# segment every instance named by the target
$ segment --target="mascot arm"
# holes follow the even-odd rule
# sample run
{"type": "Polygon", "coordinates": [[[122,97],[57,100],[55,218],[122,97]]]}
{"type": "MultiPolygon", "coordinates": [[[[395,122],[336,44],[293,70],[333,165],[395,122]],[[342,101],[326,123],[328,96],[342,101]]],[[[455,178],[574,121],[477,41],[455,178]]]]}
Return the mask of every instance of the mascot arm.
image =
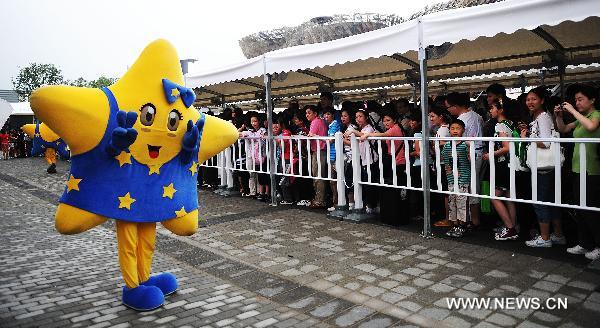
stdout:
{"type": "Polygon", "coordinates": [[[84,153],[95,147],[102,140],[109,118],[109,107],[107,98],[100,89],[83,88],[68,86],[46,86],[34,91],[30,98],[31,106],[36,116],[60,136],[69,146],[74,155],[84,153]]]}
{"type": "Polygon", "coordinates": [[[202,136],[200,140],[200,149],[198,155],[198,163],[202,163],[220,152],[234,143],[238,138],[239,134],[234,125],[228,122],[210,115],[205,115],[205,121],[202,136]]]}
{"type": "Polygon", "coordinates": [[[123,151],[127,150],[136,140],[138,133],[133,127],[133,126],[137,119],[137,112],[131,112],[119,111],[117,114],[117,127],[112,132],[110,142],[108,143],[106,151],[112,157],[119,155],[123,151]]]}

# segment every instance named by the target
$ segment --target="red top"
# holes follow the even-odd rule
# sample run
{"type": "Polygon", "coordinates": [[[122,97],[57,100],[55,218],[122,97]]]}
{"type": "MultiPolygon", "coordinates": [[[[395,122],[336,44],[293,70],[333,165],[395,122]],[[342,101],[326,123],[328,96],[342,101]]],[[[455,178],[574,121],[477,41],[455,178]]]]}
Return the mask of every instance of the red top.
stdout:
{"type": "MultiPolygon", "coordinates": [[[[394,143],[396,155],[396,165],[406,165],[405,153],[403,148],[405,143],[401,140],[395,140],[394,143]]],[[[393,124],[395,125],[384,133],[387,137],[404,137],[402,130],[398,124],[393,124]]],[[[388,153],[393,156],[391,146],[391,140],[385,140],[388,148],[388,153]]]]}
{"type": "Polygon", "coordinates": [[[8,144],[9,140],[9,138],[8,134],[4,133],[2,134],[0,134],[0,144],[8,144]]]}
{"type": "MultiPolygon", "coordinates": [[[[285,129],[281,132],[280,136],[284,137],[283,143],[283,147],[282,152],[283,150],[283,156],[284,160],[290,160],[291,139],[287,139],[292,136],[292,134],[289,130],[285,129]]],[[[281,141],[279,141],[279,146],[281,146],[281,141]]]]}

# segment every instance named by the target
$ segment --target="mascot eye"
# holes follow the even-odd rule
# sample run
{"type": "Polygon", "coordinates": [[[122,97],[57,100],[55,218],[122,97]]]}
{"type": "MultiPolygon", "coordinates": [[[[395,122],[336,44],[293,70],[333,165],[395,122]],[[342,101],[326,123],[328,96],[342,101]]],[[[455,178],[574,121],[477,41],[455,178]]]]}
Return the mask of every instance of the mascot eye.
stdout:
{"type": "Polygon", "coordinates": [[[141,108],[140,121],[143,125],[148,126],[152,125],[156,115],[156,111],[155,107],[151,104],[146,104],[141,108]]]}
{"type": "Polygon", "coordinates": [[[174,109],[169,113],[168,118],[167,124],[167,128],[172,131],[176,131],[178,127],[180,120],[182,120],[182,116],[180,112],[178,110],[174,109]]]}

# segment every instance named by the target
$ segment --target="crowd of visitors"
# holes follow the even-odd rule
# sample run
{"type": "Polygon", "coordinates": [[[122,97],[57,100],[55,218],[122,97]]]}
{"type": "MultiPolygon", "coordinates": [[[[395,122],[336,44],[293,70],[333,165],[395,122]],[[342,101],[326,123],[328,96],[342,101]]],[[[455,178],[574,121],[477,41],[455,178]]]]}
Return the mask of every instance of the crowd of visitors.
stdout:
{"type": "Polygon", "coordinates": [[[13,129],[10,130],[6,129],[2,129],[0,132],[0,147],[1,157],[3,160],[7,160],[11,158],[18,158],[29,157],[30,155],[32,144],[32,139],[23,132],[19,130],[13,129]]]}
{"type": "MultiPolygon", "coordinates": [[[[399,186],[406,186],[408,177],[413,188],[422,186],[422,147],[428,159],[432,194],[431,211],[435,227],[448,227],[447,236],[462,237],[472,231],[495,227],[497,217],[494,238],[499,241],[524,239],[529,247],[548,247],[567,244],[563,226],[567,217],[575,219],[578,234],[568,241],[575,246],[567,249],[568,253],[583,254],[590,259],[600,258],[600,220],[595,219],[597,212],[581,210],[567,211],[548,205],[535,205],[504,200],[489,200],[479,197],[468,197],[465,193],[490,195],[490,181],[494,180],[495,196],[511,197],[510,166],[514,162],[516,181],[515,196],[522,199],[531,199],[531,164],[534,150],[537,158],[537,201],[554,202],[554,165],[543,165],[548,152],[562,151],[567,159],[562,165],[563,203],[579,204],[579,147],[585,147],[587,206],[600,207],[600,148],[598,143],[567,143],[560,145],[548,142],[535,142],[535,138],[600,138],[598,102],[598,90],[579,83],[568,88],[566,102],[552,96],[544,86],[533,89],[514,100],[508,98],[503,85],[493,84],[486,89],[487,98],[480,107],[467,94],[454,92],[430,99],[428,111],[431,136],[448,139],[423,145],[420,140],[410,140],[407,151],[403,140],[388,140],[379,145],[372,137],[422,137],[421,109],[405,99],[396,99],[383,104],[374,101],[342,102],[339,111],[333,108],[333,94],[322,92],[319,103],[301,106],[296,100],[290,101],[288,108],[273,117],[273,135],[278,136],[274,152],[277,176],[275,183],[279,204],[292,204],[334,210],[339,196],[336,181],[321,180],[344,174],[346,186],[345,195],[351,210],[354,205],[351,135],[356,135],[359,144],[361,180],[368,183],[363,185],[363,201],[366,213],[377,214],[384,205],[381,183],[391,184],[392,177],[399,186]],[[478,137],[531,138],[526,142],[497,141],[490,145],[486,142],[450,141],[455,137],[478,137]],[[343,134],[344,172],[336,172],[336,150],[333,137],[338,131],[343,134]],[[439,174],[443,191],[459,192],[448,195],[436,192],[439,174]],[[291,136],[306,136],[308,140],[299,141],[291,136]],[[495,176],[490,180],[491,165],[495,176]],[[572,187],[566,185],[566,181],[573,181],[572,187]],[[509,152],[512,142],[515,153],[509,152]]],[[[245,112],[238,108],[228,108],[220,116],[237,126],[242,140],[235,148],[235,165],[234,176],[235,184],[243,196],[270,202],[271,183],[266,164],[268,153],[266,139],[268,124],[265,113],[245,112]]],[[[422,192],[407,188],[398,193],[398,201],[404,208],[396,213],[395,224],[404,224],[412,220],[422,219],[422,192]]]]}

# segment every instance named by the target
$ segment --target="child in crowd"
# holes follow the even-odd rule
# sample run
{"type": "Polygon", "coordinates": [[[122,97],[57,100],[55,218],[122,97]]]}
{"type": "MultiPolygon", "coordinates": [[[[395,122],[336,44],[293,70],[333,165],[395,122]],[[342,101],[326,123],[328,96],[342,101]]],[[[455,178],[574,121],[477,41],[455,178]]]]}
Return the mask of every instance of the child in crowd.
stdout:
{"type": "MultiPolygon", "coordinates": [[[[470,168],[469,147],[467,142],[462,141],[454,142],[445,143],[441,154],[445,169],[449,191],[455,191],[454,184],[458,183],[458,193],[469,193],[470,178],[470,168]],[[456,143],[456,168],[457,172],[454,171],[454,163],[452,143],[456,143]]],[[[446,234],[451,237],[462,237],[466,229],[468,201],[468,196],[452,194],[449,197],[449,219],[453,226],[446,234]]],[[[465,130],[465,125],[463,121],[456,119],[450,124],[450,135],[453,137],[462,137],[465,130]]]]}

